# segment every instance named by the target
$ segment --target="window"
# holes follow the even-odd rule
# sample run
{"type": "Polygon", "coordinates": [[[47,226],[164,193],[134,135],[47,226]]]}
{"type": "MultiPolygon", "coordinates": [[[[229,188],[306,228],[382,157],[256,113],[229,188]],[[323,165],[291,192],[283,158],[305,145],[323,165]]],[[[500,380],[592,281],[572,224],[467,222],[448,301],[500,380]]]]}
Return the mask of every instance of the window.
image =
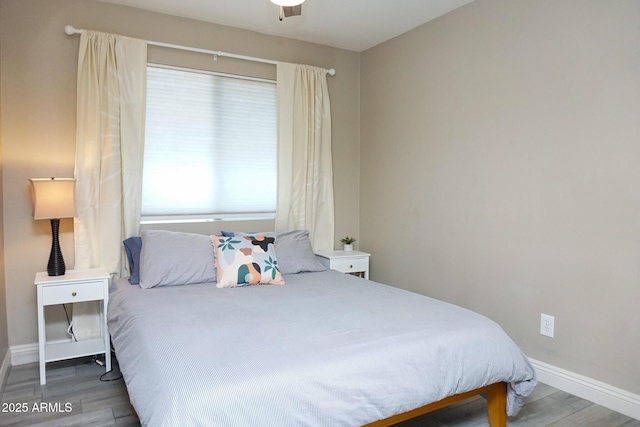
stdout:
{"type": "Polygon", "coordinates": [[[259,217],[272,216],[275,211],[277,175],[276,168],[276,84],[272,81],[153,65],[147,68],[147,100],[142,202],[143,223],[160,218],[179,219],[241,217],[259,217]]]}

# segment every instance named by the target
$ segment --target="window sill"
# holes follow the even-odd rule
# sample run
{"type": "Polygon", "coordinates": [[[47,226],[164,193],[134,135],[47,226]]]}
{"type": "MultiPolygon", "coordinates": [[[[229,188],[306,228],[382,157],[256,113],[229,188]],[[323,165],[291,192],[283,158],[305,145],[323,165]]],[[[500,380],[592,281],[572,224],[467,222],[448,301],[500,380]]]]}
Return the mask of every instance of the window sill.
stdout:
{"type": "Polygon", "coordinates": [[[275,213],[249,213],[247,214],[233,214],[211,215],[181,215],[159,216],[142,216],[140,223],[141,225],[150,224],[173,224],[196,223],[205,223],[229,221],[248,221],[271,220],[275,220],[275,213]]]}

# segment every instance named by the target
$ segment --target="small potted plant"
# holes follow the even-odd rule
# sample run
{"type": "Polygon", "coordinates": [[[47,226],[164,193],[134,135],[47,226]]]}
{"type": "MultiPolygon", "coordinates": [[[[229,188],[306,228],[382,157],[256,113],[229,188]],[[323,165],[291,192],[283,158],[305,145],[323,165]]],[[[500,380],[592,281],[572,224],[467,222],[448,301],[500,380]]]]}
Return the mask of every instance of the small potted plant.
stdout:
{"type": "Polygon", "coordinates": [[[345,250],[343,251],[353,251],[353,243],[357,240],[354,238],[350,237],[346,236],[348,237],[343,238],[340,240],[344,245],[343,249],[345,250]]]}

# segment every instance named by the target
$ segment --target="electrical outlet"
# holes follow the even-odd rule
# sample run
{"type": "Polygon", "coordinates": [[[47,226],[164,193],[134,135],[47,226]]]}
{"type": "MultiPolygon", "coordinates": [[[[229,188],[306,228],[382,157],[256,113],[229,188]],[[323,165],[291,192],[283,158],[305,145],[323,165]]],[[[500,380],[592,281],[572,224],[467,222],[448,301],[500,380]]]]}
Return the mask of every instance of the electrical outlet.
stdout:
{"type": "Polygon", "coordinates": [[[553,338],[554,336],[554,316],[549,315],[545,314],[541,314],[540,330],[540,334],[548,337],[553,338]]]}

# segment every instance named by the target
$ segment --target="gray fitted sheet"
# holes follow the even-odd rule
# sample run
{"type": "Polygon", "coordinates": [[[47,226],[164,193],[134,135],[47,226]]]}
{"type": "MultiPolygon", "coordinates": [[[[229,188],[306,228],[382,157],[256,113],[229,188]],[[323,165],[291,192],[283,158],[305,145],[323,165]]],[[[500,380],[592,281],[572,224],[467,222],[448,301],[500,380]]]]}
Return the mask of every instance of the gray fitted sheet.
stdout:
{"type": "Polygon", "coordinates": [[[524,354],[495,322],[469,310],[410,292],[332,271],[284,276],[287,284],[218,289],[213,283],[142,289],[121,279],[112,285],[108,314],[108,323],[116,353],[132,402],[143,425],[156,426],[356,426],[395,415],[456,394],[501,381],[508,382],[508,413],[513,416],[521,407],[523,398],[532,392],[536,382],[534,371],[524,354]]]}

